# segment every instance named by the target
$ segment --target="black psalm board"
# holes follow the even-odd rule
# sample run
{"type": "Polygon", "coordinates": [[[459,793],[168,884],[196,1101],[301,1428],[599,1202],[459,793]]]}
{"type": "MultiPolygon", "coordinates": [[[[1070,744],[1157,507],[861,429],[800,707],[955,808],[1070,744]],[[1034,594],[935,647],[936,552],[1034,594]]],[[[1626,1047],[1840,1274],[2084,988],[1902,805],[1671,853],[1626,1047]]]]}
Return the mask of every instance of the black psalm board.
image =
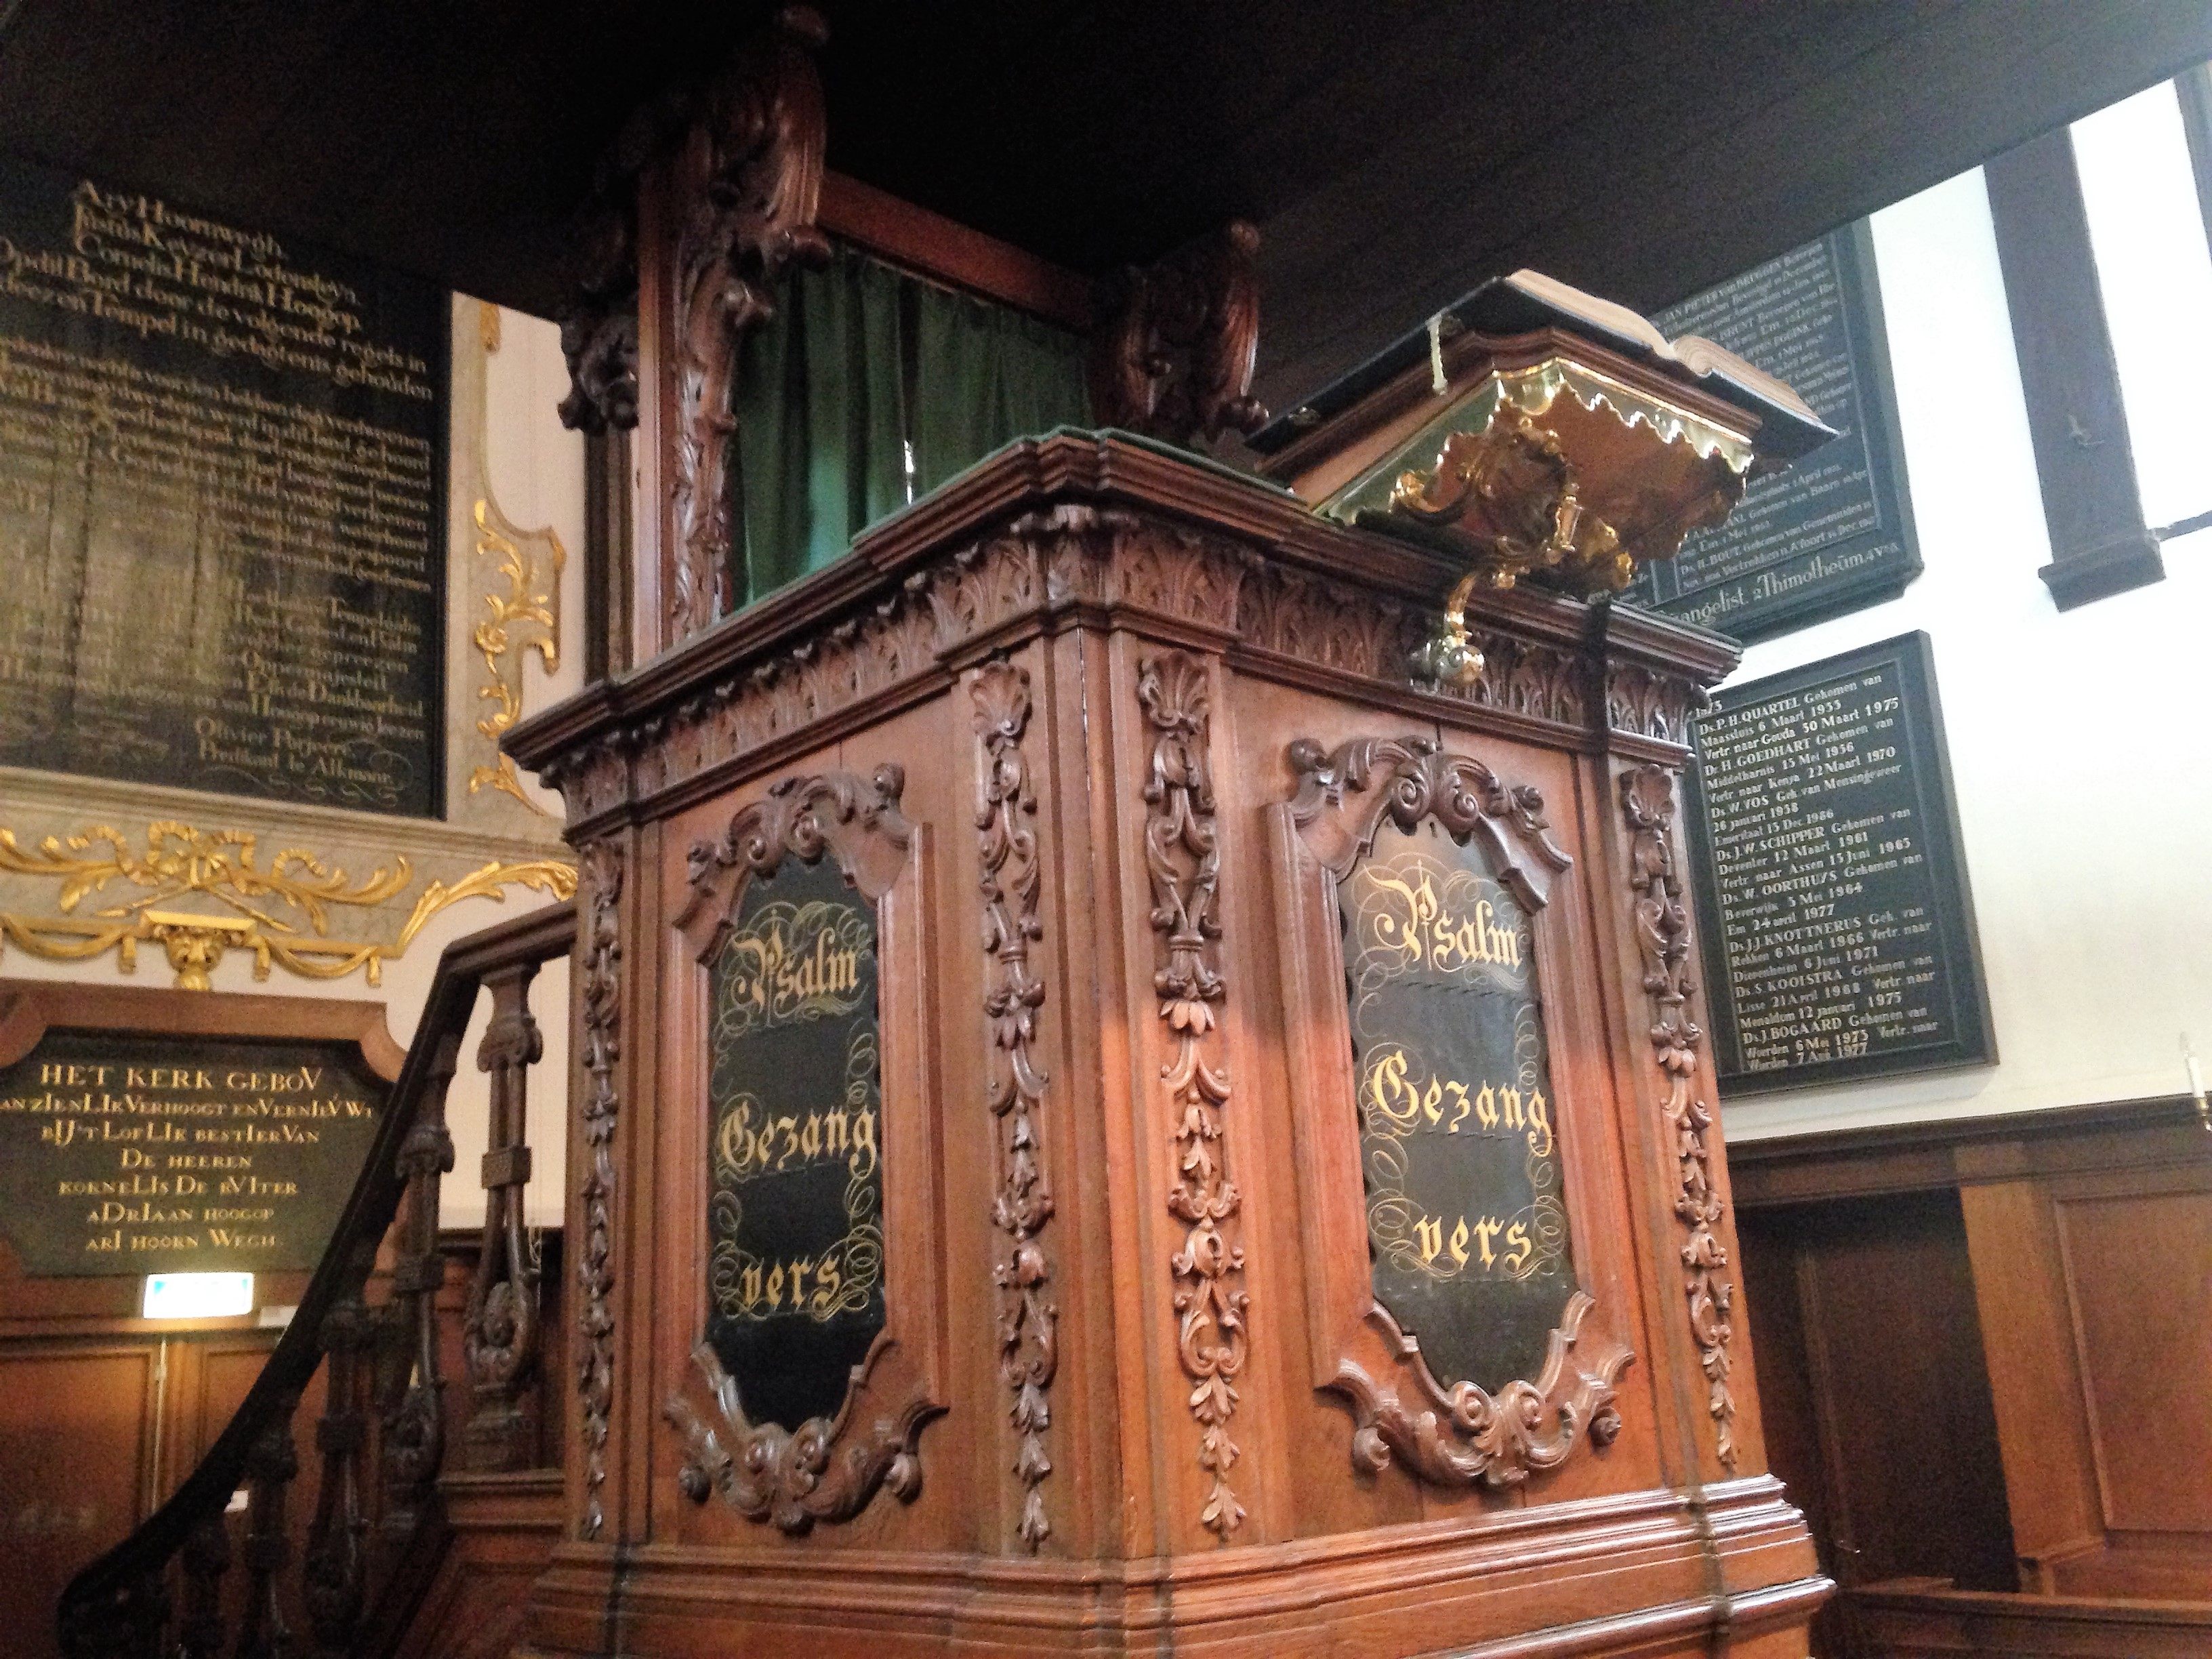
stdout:
{"type": "Polygon", "coordinates": [[[835,1418],[850,1376],[884,1325],[877,929],[873,908],[850,887],[831,858],[810,865],[789,856],[770,878],[750,880],[709,968],[708,1340],[738,1390],[746,1419],[795,1431],[810,1419],[835,1418]]]}
{"type": "Polygon", "coordinates": [[[1690,793],[1700,877],[1698,890],[1720,1087],[1728,1096],[1992,1061],[1996,1059],[1926,635],[1916,633],[1722,693],[1696,725],[1698,764],[1690,793]]]}
{"type": "Polygon", "coordinates": [[[1370,853],[1339,886],[1374,1293],[1402,1328],[1415,1337],[1432,1377],[1446,1389],[1469,1380],[1490,1393],[1540,1372],[1548,1340],[1574,1290],[1532,930],[1521,904],[1489,873],[1480,852],[1428,823],[1410,832],[1385,823],[1370,853]]]}
{"type": "Polygon", "coordinates": [[[0,763],[427,817],[441,811],[449,301],[432,284],[103,184],[0,161],[0,763]]]}
{"type": "Polygon", "coordinates": [[[59,1028],[48,1030],[27,1055],[0,1072],[0,1229],[29,1275],[81,1276],[184,1271],[266,1271],[308,1269],[319,1263],[372,1143],[387,1090],[350,1043],[236,1037],[161,1036],[59,1028]]]}
{"type": "Polygon", "coordinates": [[[1911,514],[1869,231],[1862,221],[1810,243],[1654,317],[1655,325],[1671,337],[1690,333],[1709,338],[1790,385],[1839,435],[1780,473],[1753,481],[1725,524],[1689,536],[1675,560],[1649,562],[1624,597],[1632,603],[1751,641],[1788,631],[1820,618],[1895,598],[1922,568],[1911,514]]]}

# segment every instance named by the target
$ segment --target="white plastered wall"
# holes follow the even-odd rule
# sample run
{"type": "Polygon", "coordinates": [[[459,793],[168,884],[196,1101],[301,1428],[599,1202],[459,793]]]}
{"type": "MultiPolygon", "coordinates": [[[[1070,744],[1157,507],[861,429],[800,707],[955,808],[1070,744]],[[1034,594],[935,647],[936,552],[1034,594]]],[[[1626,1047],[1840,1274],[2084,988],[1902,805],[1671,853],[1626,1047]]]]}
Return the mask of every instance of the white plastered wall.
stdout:
{"type": "Polygon", "coordinates": [[[1730,1139],[2174,1094],[2185,1087],[2179,1034],[2212,1053],[2212,530],[2166,543],[2165,581],[2060,614],[2036,573],[2051,555],[1985,190],[1976,171],[1875,215],[1873,230],[1912,502],[1926,571],[1897,600],[1752,647],[1735,681],[1752,680],[1918,629],[1929,634],[2000,1060],[1996,1066],[1761,1097],[1724,1104],[1730,1139]]]}

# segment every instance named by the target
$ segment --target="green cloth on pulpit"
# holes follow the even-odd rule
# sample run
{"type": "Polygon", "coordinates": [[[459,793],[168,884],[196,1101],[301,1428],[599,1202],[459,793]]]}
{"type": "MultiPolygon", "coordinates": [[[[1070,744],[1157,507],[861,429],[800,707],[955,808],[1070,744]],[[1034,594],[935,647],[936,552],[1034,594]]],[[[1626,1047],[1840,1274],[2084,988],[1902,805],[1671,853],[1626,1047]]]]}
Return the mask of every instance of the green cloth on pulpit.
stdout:
{"type": "Polygon", "coordinates": [[[1013,439],[1088,420],[1082,338],[1008,308],[945,289],[842,246],[825,269],[797,270],[780,283],[776,314],[744,339],[735,403],[738,592],[748,605],[843,556],[858,533],[1013,439]]]}

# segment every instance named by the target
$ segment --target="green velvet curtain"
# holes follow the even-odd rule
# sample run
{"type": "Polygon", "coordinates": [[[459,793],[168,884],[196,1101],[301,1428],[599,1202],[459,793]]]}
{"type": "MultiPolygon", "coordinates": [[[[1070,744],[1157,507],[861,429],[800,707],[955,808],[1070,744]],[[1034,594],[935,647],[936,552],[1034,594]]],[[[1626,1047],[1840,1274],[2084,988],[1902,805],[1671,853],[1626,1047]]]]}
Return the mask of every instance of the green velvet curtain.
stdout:
{"type": "Polygon", "coordinates": [[[781,284],[776,316],[744,340],[737,392],[740,590],[748,604],[842,556],[856,534],[908,501],[907,445],[911,445],[916,499],[1011,440],[1089,420],[1081,339],[1014,311],[939,288],[842,246],[825,270],[796,271],[781,284]]]}

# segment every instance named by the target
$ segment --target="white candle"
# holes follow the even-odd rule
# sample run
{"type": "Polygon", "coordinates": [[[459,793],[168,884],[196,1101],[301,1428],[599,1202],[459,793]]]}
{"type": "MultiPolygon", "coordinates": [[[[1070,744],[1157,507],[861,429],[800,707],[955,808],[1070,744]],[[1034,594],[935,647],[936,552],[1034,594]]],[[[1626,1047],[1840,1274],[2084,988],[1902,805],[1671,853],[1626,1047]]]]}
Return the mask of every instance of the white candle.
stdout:
{"type": "Polygon", "coordinates": [[[2198,1060],[2191,1049],[2185,1052],[2185,1060],[2192,1095],[2201,1106],[2206,1100],[2206,1091],[2198,1060]]]}

